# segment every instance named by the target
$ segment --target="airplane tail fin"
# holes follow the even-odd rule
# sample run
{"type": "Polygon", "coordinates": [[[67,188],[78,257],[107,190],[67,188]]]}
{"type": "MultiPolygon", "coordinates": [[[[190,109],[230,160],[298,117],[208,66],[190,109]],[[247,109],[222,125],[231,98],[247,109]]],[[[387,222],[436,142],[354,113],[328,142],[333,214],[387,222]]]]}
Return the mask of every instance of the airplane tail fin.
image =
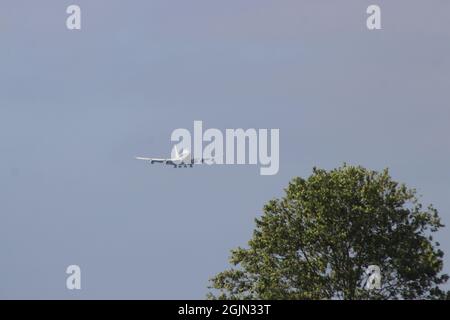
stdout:
{"type": "Polygon", "coordinates": [[[177,146],[174,147],[175,154],[175,158],[179,158],[180,156],[179,152],[178,151],[177,146]]]}

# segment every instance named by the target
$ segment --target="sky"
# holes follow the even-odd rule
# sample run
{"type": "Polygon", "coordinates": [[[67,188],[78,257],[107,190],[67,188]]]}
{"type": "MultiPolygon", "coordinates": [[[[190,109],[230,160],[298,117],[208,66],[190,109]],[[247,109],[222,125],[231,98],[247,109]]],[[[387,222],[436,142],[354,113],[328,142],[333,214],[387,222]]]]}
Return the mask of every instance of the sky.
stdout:
{"type": "MultiPolygon", "coordinates": [[[[417,189],[424,204],[433,203],[445,224],[450,225],[450,125],[450,1],[399,0],[395,1],[203,0],[95,0],[49,1],[1,0],[0,5],[0,299],[204,299],[207,293],[208,279],[227,268],[230,249],[247,244],[265,202],[281,195],[292,177],[309,177],[314,166],[329,169],[348,163],[378,170],[389,167],[393,178],[417,189]],[[177,128],[193,129],[193,120],[202,120],[204,128],[276,128],[280,130],[280,169],[277,175],[261,176],[257,165],[197,166],[190,170],[148,165],[133,158],[138,155],[164,157],[171,152],[170,134],[177,128]],[[66,290],[66,267],[73,264],[81,266],[82,290],[66,290]],[[72,4],[81,6],[82,29],[69,31],[66,27],[66,7],[72,4]],[[382,30],[367,30],[367,7],[373,3],[380,5],[382,30]]],[[[450,273],[450,234],[447,226],[437,236],[445,253],[446,272],[450,273]]]]}

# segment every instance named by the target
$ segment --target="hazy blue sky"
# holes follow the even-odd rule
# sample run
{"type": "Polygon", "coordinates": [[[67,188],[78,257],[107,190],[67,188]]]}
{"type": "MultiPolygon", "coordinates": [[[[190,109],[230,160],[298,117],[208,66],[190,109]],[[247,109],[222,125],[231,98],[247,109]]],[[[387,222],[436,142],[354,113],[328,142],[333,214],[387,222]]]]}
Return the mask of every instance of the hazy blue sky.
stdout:
{"type": "MultiPolygon", "coordinates": [[[[346,162],[379,170],[388,166],[395,178],[417,188],[424,203],[434,203],[446,224],[450,224],[450,1],[408,1],[192,0],[113,1],[109,0],[38,1],[4,0],[0,1],[0,298],[205,298],[209,277],[228,267],[229,250],[248,242],[264,202],[280,194],[292,177],[309,175],[313,165],[330,169],[346,162]],[[203,120],[205,128],[280,128],[280,172],[274,176],[260,176],[257,166],[201,166],[185,170],[161,166],[151,167],[132,158],[137,155],[164,156],[170,152],[170,133],[177,128],[192,128],[194,120],[203,120]],[[381,5],[383,30],[367,31],[365,23],[367,5],[374,3],[381,5]],[[65,268],[72,263],[82,267],[82,291],[67,291],[65,268]],[[82,31],[66,30],[66,6],[76,3],[82,8],[82,31]]],[[[447,227],[438,236],[446,253],[446,272],[450,272],[450,236],[447,227]]]]}

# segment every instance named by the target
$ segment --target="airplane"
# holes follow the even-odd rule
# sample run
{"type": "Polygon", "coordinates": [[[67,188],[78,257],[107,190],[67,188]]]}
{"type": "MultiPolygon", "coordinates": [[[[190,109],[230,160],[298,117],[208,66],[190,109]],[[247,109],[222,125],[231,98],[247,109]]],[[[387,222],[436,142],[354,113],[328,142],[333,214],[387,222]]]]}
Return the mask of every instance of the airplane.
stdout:
{"type": "MultiPolygon", "coordinates": [[[[178,151],[177,147],[175,145],[175,157],[173,158],[154,158],[140,157],[136,157],[137,160],[141,160],[148,161],[152,164],[157,163],[161,163],[167,165],[173,165],[175,169],[176,168],[178,167],[179,168],[183,167],[187,168],[188,166],[192,168],[194,164],[198,164],[199,163],[195,159],[190,157],[191,153],[187,150],[183,150],[181,154],[178,151]]],[[[202,158],[200,163],[205,163],[205,159],[207,162],[207,159],[202,158]]]]}

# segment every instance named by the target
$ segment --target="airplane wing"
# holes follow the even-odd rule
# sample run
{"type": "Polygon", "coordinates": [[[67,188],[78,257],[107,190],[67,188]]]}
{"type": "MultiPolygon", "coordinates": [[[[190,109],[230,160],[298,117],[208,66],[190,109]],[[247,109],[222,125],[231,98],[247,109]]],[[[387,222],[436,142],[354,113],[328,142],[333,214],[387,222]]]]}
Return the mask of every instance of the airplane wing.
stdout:
{"type": "Polygon", "coordinates": [[[193,164],[207,164],[209,165],[216,164],[215,159],[213,158],[203,158],[199,159],[193,159],[193,164]]]}
{"type": "Polygon", "coordinates": [[[141,157],[136,157],[137,160],[151,161],[151,163],[157,162],[161,163],[166,162],[172,160],[170,159],[153,158],[141,157]]]}

